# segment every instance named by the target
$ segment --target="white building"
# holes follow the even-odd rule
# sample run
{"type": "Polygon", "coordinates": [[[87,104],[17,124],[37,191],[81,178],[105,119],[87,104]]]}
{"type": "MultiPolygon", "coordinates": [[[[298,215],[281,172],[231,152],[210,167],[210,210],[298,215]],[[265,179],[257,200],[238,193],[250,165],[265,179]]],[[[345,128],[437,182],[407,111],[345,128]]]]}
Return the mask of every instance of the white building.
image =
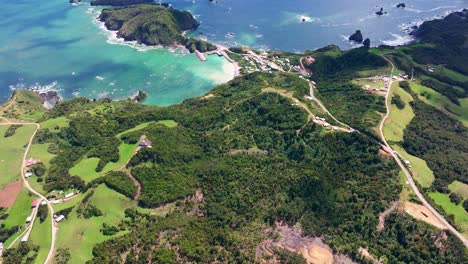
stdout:
{"type": "Polygon", "coordinates": [[[26,219],[26,223],[30,223],[32,221],[32,217],[30,216],[29,215],[26,219]]]}
{"type": "Polygon", "coordinates": [[[57,223],[63,220],[65,217],[64,215],[59,215],[59,216],[55,218],[55,220],[57,223]]]}
{"type": "Polygon", "coordinates": [[[63,197],[66,199],[71,197],[75,194],[72,192],[67,194],[63,197]]]}

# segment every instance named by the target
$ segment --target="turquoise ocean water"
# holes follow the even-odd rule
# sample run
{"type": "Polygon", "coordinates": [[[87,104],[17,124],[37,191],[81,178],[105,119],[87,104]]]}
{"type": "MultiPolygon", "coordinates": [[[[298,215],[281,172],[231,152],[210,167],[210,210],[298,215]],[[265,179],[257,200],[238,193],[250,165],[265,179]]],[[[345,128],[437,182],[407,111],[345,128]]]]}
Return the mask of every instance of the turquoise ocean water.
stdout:
{"type": "MultiPolygon", "coordinates": [[[[208,57],[208,61],[202,63],[193,55],[182,49],[168,48],[150,49],[132,44],[125,45],[102,27],[95,19],[99,8],[91,8],[87,2],[76,6],[69,5],[67,0],[0,0],[0,98],[0,102],[7,101],[13,89],[35,87],[58,89],[64,99],[80,96],[93,98],[110,97],[116,99],[130,96],[139,90],[149,93],[146,104],[168,105],[178,103],[187,98],[202,95],[216,85],[230,80],[233,76],[233,66],[216,55],[208,57]]],[[[353,47],[346,39],[355,29],[361,29],[365,37],[370,37],[373,45],[386,44],[393,45],[400,44],[410,39],[403,29],[427,19],[444,15],[448,12],[468,7],[468,0],[404,0],[408,7],[404,9],[395,8],[396,2],[380,0],[294,0],[286,1],[264,0],[216,0],[212,2],[205,0],[170,0],[174,7],[191,11],[201,23],[199,29],[190,34],[217,43],[232,45],[247,45],[258,48],[300,51],[322,47],[329,44],[336,44],[343,48],[353,47]],[[388,14],[379,18],[373,14],[382,5],[388,14]]]]}
{"type": "Polygon", "coordinates": [[[147,49],[143,47],[122,45],[111,33],[102,29],[100,24],[95,20],[97,9],[92,8],[86,3],[74,6],[63,0],[50,0],[46,1],[30,0],[10,1],[0,0],[0,28],[0,102],[7,100],[13,89],[37,86],[58,89],[63,98],[72,98],[77,95],[92,98],[109,97],[118,99],[130,96],[139,90],[148,92],[147,104],[167,105],[177,103],[187,98],[202,95],[216,85],[227,81],[233,77],[233,69],[231,64],[216,55],[209,56],[207,61],[202,63],[196,57],[183,49],[167,48],[147,49]]]}

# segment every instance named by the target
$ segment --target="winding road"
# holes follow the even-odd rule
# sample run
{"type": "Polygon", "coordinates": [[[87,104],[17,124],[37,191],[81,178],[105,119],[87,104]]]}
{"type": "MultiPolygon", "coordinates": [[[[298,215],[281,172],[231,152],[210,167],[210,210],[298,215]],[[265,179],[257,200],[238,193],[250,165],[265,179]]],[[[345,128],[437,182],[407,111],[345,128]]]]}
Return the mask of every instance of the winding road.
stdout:
{"type": "Polygon", "coordinates": [[[439,214],[425,198],[419,190],[414,181],[411,174],[406,167],[402,162],[398,155],[393,150],[387,142],[383,132],[383,127],[390,113],[390,104],[389,102],[391,90],[393,82],[394,65],[393,62],[384,56],[382,56],[385,60],[391,64],[392,68],[390,76],[389,88],[385,96],[386,113],[379,125],[379,132],[382,140],[384,144],[382,146],[389,150],[392,156],[395,160],[405,175],[408,182],[416,195],[422,203],[425,206],[445,225],[447,229],[453,233],[456,236],[464,243],[465,247],[468,247],[468,240],[449,223],[445,219],[441,214],[439,214]]]}
{"type": "MultiPolygon", "coordinates": [[[[53,217],[54,213],[54,210],[51,204],[47,199],[47,198],[30,186],[30,185],[25,176],[26,160],[33,140],[37,132],[40,128],[40,124],[36,123],[28,122],[17,122],[19,121],[12,122],[6,118],[2,117],[7,123],[0,123],[0,125],[33,125],[37,127],[31,136],[27,145],[22,159],[21,172],[21,176],[24,186],[32,193],[41,199],[41,201],[46,201],[49,211],[50,218],[51,222],[51,243],[49,251],[44,264],[51,263],[54,254],[56,239],[57,227],[56,229],[53,217]]],[[[27,232],[28,236],[33,227],[34,221],[33,220],[28,228],[22,233],[20,237],[27,232]]],[[[8,103],[2,110],[3,111],[12,105],[12,103],[8,103]]],[[[13,97],[11,101],[16,100],[13,97]]],[[[35,219],[36,214],[34,214],[34,219],[35,219]]]]}

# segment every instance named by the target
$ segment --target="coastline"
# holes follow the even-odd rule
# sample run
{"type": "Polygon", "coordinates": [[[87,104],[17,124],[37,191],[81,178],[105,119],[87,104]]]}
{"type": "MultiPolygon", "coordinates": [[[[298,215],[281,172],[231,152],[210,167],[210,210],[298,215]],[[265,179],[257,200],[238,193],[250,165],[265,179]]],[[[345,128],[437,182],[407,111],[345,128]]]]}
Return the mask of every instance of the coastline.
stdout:
{"type": "MultiPolygon", "coordinates": [[[[93,22],[107,37],[107,43],[114,45],[122,45],[130,47],[138,51],[144,52],[149,50],[158,49],[166,49],[174,55],[174,57],[183,56],[190,54],[184,45],[178,44],[179,45],[157,46],[151,46],[139,43],[136,41],[126,41],[122,38],[117,36],[117,31],[108,30],[104,22],[100,21],[98,18],[102,10],[98,7],[92,6],[88,6],[86,12],[87,14],[91,14],[93,22]]],[[[239,63],[229,58],[228,52],[223,52],[223,56],[232,66],[232,72],[224,72],[231,75],[230,80],[241,75],[239,63]]],[[[209,56],[217,52],[229,50],[230,46],[223,44],[219,44],[215,42],[210,42],[218,48],[214,51],[200,53],[201,56],[193,55],[197,56],[202,63],[204,58],[209,60],[209,56]]],[[[410,24],[406,24],[406,28],[411,27],[415,25],[419,26],[425,22],[443,18],[449,14],[463,10],[464,9],[458,9],[456,10],[448,11],[443,15],[434,16],[419,20],[410,24]]],[[[403,29],[401,30],[405,33],[403,38],[407,38],[405,41],[401,42],[397,39],[388,46],[395,47],[415,43],[418,41],[411,35],[411,32],[407,32],[403,29]]],[[[10,84],[10,90],[17,89],[23,89],[34,90],[38,84],[28,87],[16,85],[13,89],[10,84]]],[[[58,92],[61,102],[63,99],[60,94],[61,89],[55,89],[53,87],[46,90],[58,92]]],[[[114,100],[120,100],[125,97],[121,97],[119,98],[111,98],[114,100]]],[[[188,33],[187,31],[181,33],[184,35],[188,33]]],[[[348,49],[356,48],[354,46],[348,49]]],[[[401,35],[395,34],[396,37],[401,35]]],[[[47,87],[50,85],[46,85],[43,87],[47,87]]]]}

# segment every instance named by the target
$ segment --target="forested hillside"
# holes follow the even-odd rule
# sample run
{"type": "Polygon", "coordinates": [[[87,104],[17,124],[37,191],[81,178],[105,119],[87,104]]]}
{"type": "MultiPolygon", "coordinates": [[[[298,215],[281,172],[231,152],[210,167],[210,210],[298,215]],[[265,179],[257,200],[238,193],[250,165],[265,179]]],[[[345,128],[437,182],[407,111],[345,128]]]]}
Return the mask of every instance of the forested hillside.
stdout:
{"type": "MultiPolygon", "coordinates": [[[[182,261],[202,263],[220,262],[233,263],[253,263],[256,258],[255,250],[258,244],[267,239],[275,239],[275,225],[280,222],[290,225],[301,224],[305,236],[319,236],[336,251],[360,260],[359,247],[366,247],[371,254],[389,262],[417,262],[421,263],[460,262],[467,256],[460,242],[450,235],[444,239],[441,231],[394,213],[389,216],[383,231],[377,231],[378,215],[397,199],[401,190],[398,177],[398,170],[393,160],[378,154],[379,146],[375,140],[359,133],[327,132],[321,127],[311,122],[307,113],[276,91],[289,92],[302,99],[308,90],[307,82],[292,74],[284,73],[254,73],[213,88],[211,97],[190,99],[179,105],[161,108],[140,105],[129,101],[112,102],[107,100],[93,101],[81,98],[59,103],[55,108],[44,115],[43,120],[65,117],[70,120],[69,125],[56,131],[40,130],[36,142],[50,143],[49,150],[58,155],[52,159],[44,187],[49,190],[73,187],[91,194],[101,182],[130,198],[136,191],[122,173],[111,173],[88,183],[68,171],[85,157],[98,157],[97,173],[116,160],[117,146],[123,143],[134,144],[144,135],[152,142],[152,148],[144,148],[131,158],[125,168],[141,183],[142,191],[138,208],[129,208],[117,226],[106,226],[101,230],[107,234],[115,234],[120,230],[127,231],[94,246],[92,263],[120,263],[123,257],[127,263],[174,263],[182,261]],[[161,216],[144,213],[146,210],[157,210],[168,203],[175,207],[161,216]],[[169,127],[155,122],[168,119],[177,122],[177,127],[169,127]],[[135,130],[141,124],[149,124],[135,130]]],[[[102,212],[90,202],[81,202],[77,210],[90,217],[101,217],[102,212]]]]}

